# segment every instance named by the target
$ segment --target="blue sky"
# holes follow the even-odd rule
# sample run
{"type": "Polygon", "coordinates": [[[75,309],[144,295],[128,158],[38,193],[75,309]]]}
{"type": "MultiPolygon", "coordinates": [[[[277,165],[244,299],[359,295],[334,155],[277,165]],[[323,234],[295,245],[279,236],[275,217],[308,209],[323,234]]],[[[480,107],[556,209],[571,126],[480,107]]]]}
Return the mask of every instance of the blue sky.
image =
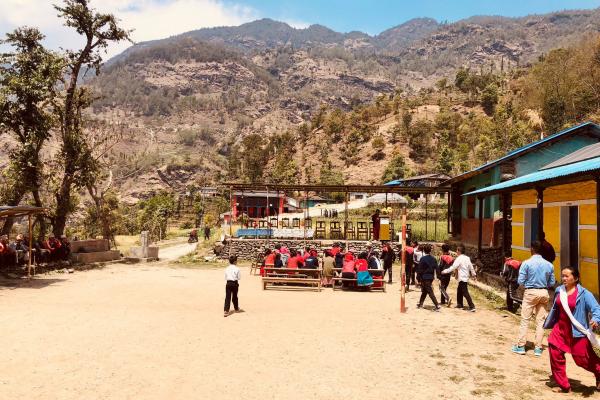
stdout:
{"type": "MultiPolygon", "coordinates": [[[[253,8],[262,16],[293,22],[297,25],[319,23],[337,31],[345,32],[358,30],[371,34],[377,34],[384,30],[416,17],[430,17],[440,21],[448,20],[452,22],[475,15],[488,15],[521,16],[538,13],[544,13],[566,9],[591,8],[600,7],[600,0],[505,0],[501,1],[481,0],[411,0],[407,1],[377,0],[366,1],[336,0],[244,0],[235,2],[253,8]]],[[[226,0],[226,3],[233,4],[233,0],[226,0]]]]}

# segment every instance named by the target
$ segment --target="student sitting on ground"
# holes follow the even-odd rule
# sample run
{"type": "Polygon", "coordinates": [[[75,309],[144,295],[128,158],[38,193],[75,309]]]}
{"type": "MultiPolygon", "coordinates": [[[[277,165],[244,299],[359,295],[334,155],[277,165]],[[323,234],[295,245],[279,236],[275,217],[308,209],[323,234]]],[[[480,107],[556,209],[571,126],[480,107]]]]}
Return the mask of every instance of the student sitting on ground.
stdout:
{"type": "Polygon", "coordinates": [[[20,264],[27,263],[29,256],[29,247],[25,243],[23,235],[17,235],[16,240],[11,247],[15,251],[17,259],[17,263],[20,264]]]}
{"type": "Polygon", "coordinates": [[[10,248],[8,242],[8,236],[4,235],[0,237],[0,267],[6,267],[11,264],[10,259],[10,251],[9,253],[10,248]]]}
{"type": "Polygon", "coordinates": [[[49,255],[48,257],[49,261],[55,261],[59,259],[60,249],[62,245],[58,239],[53,235],[55,234],[50,234],[47,240],[43,242],[43,248],[49,251],[49,255]]]}
{"type": "Polygon", "coordinates": [[[66,235],[62,235],[60,238],[61,247],[60,250],[60,259],[67,261],[69,259],[71,251],[71,245],[66,235]]]}

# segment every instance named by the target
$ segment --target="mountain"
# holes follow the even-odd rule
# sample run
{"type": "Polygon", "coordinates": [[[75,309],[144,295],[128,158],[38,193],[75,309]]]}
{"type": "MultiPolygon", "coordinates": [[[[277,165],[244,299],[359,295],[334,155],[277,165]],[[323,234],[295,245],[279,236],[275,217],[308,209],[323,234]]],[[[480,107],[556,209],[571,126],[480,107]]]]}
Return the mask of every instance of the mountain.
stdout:
{"type": "MultiPolygon", "coordinates": [[[[93,117],[107,121],[120,121],[125,133],[123,142],[115,149],[114,160],[117,180],[126,196],[134,200],[161,188],[179,190],[192,183],[210,183],[224,178],[232,152],[247,136],[258,133],[266,142],[275,135],[296,131],[301,124],[312,120],[310,134],[319,140],[304,142],[317,159],[321,147],[330,145],[321,133],[318,116],[325,106],[328,110],[340,110],[350,118],[366,106],[392,98],[415,105],[411,109],[420,116],[441,108],[438,103],[423,104],[423,95],[432,91],[434,83],[443,78],[452,82],[458,68],[468,67],[481,73],[508,73],[533,62],[553,48],[574,44],[587,35],[600,31],[600,9],[583,11],[569,11],[516,18],[478,16],[449,24],[426,18],[414,19],[373,36],[360,32],[339,33],[318,24],[299,30],[281,22],[264,19],[237,26],[201,29],[164,39],[137,44],[108,62],[101,75],[88,83],[102,98],[94,103],[93,117]]],[[[342,147],[336,144],[327,160],[350,182],[369,183],[379,177],[395,151],[399,151],[410,159],[408,147],[385,146],[382,153],[368,162],[368,168],[349,166],[342,147]]],[[[312,180],[323,162],[307,163],[303,145],[291,156],[301,171],[300,180],[312,180]]],[[[371,120],[375,127],[373,133],[387,134],[398,122],[399,115],[382,116],[371,120]]],[[[481,108],[460,105],[455,98],[452,106],[464,113],[482,113],[481,108]]],[[[419,164],[409,160],[409,165],[420,169],[419,164]]],[[[359,147],[370,146],[371,137],[359,147]]],[[[267,162],[267,169],[274,167],[272,160],[267,162]]]]}

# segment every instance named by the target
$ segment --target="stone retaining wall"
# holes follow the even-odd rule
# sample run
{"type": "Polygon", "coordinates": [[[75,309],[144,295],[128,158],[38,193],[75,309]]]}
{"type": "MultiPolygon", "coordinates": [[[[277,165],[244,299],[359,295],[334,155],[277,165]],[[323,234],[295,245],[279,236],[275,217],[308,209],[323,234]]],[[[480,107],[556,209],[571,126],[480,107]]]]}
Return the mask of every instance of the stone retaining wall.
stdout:
{"type": "MultiPolygon", "coordinates": [[[[333,241],[326,241],[312,240],[308,241],[300,240],[288,240],[246,239],[231,239],[226,241],[220,252],[219,257],[225,259],[229,256],[230,249],[231,247],[231,254],[237,255],[239,259],[251,260],[255,260],[258,254],[263,252],[267,247],[273,249],[276,244],[296,249],[301,249],[308,246],[317,250],[321,257],[324,249],[332,248],[333,241]]],[[[356,254],[367,250],[367,241],[347,241],[348,249],[356,254]]],[[[381,242],[372,242],[373,249],[381,252],[381,242]]],[[[400,250],[398,243],[392,243],[392,247],[396,253],[400,250]]]]}

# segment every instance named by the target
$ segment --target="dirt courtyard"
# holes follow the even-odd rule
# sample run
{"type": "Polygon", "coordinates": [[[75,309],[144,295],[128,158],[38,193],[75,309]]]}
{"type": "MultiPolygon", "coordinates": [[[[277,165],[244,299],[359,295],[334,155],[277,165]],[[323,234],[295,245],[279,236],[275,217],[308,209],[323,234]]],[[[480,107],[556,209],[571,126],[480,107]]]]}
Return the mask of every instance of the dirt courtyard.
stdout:
{"type": "Polygon", "coordinates": [[[388,293],[333,292],[330,288],[322,292],[262,290],[259,277],[253,276],[244,267],[240,290],[240,304],[247,312],[224,318],[222,312],[224,292],[223,270],[215,268],[179,268],[168,264],[114,265],[101,270],[64,274],[41,275],[28,285],[10,286],[0,283],[0,399],[369,399],[468,399],[472,398],[527,399],[579,398],[593,394],[594,377],[576,367],[569,357],[568,371],[576,392],[571,395],[553,394],[548,386],[549,364],[547,351],[541,359],[510,354],[509,349],[517,328],[517,320],[496,311],[477,296],[478,313],[445,308],[439,313],[414,308],[419,294],[416,290],[407,294],[408,314],[399,314],[399,284],[388,286],[388,293]]]}

